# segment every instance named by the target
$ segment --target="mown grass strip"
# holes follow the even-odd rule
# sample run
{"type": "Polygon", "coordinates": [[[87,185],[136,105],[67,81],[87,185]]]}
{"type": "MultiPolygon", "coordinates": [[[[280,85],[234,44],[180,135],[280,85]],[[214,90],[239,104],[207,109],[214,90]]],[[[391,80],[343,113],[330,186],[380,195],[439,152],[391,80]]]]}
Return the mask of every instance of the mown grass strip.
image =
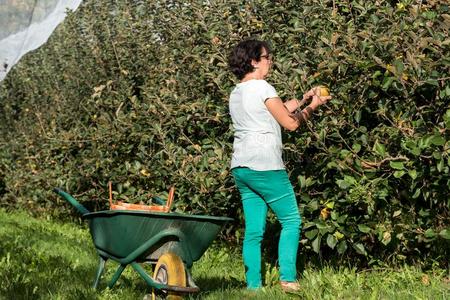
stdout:
{"type": "MultiPolygon", "coordinates": [[[[0,209],[0,299],[142,299],[150,290],[132,269],[127,269],[115,287],[110,290],[105,287],[115,268],[109,265],[98,292],[91,288],[97,265],[97,256],[87,229],[78,226],[33,218],[23,212],[9,214],[0,209]]],[[[437,268],[425,273],[415,267],[407,266],[397,269],[379,269],[367,271],[359,271],[347,268],[325,267],[319,268],[308,265],[302,273],[301,282],[304,288],[298,295],[286,295],[277,286],[277,269],[267,264],[265,274],[266,288],[257,293],[249,293],[245,289],[243,268],[238,250],[214,244],[193,267],[193,277],[202,290],[199,294],[190,297],[194,299],[294,299],[299,297],[305,299],[450,299],[449,271],[437,268]]]]}

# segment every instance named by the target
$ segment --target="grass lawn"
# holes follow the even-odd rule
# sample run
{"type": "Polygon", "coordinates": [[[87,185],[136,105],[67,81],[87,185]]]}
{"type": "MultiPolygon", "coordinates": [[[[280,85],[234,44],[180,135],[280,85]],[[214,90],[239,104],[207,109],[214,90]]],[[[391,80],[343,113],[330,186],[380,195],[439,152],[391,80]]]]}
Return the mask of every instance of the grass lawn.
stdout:
{"type": "MultiPolygon", "coordinates": [[[[106,283],[111,277],[116,268],[116,264],[108,262],[107,269],[97,292],[91,288],[97,265],[97,257],[88,230],[71,224],[65,224],[33,218],[24,213],[7,213],[0,209],[0,299],[141,299],[150,291],[143,280],[129,266],[113,289],[106,289],[106,283]]],[[[215,244],[211,246],[199,261],[195,262],[192,272],[193,278],[202,291],[190,298],[195,299],[373,299],[450,299],[450,287],[448,270],[437,269],[424,273],[419,268],[407,266],[396,269],[378,269],[367,271],[359,271],[347,268],[326,267],[320,268],[309,266],[301,273],[301,283],[304,288],[298,295],[286,295],[277,286],[277,273],[275,268],[267,264],[265,275],[268,286],[258,293],[250,293],[245,290],[244,273],[238,249],[232,250],[215,244]]]]}

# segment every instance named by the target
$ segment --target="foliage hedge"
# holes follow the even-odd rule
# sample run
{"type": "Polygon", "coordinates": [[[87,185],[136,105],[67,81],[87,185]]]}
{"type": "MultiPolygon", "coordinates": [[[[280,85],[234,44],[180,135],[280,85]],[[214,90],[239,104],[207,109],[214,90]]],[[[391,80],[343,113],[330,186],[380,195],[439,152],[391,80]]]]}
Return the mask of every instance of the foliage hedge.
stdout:
{"type": "Polygon", "coordinates": [[[302,92],[318,83],[329,86],[334,97],[306,126],[295,132],[284,132],[284,158],[298,198],[304,222],[301,251],[308,255],[315,251],[321,257],[359,257],[361,262],[372,264],[383,259],[406,261],[410,259],[444,262],[449,253],[450,125],[450,61],[449,48],[450,10],[447,1],[267,0],[255,1],[86,1],[57,30],[46,45],[26,56],[1,85],[0,130],[0,204],[9,208],[25,208],[36,214],[50,214],[62,218],[74,216],[76,212],[51,193],[51,187],[60,186],[74,195],[91,210],[107,208],[107,181],[114,182],[115,198],[134,202],[147,200],[149,193],[160,195],[176,184],[176,208],[183,211],[236,217],[237,221],[228,231],[228,237],[242,238],[241,205],[229,169],[232,146],[232,129],[227,107],[228,95],[236,82],[226,67],[227,56],[231,47],[243,38],[254,36],[270,41],[275,51],[274,70],[269,79],[284,99],[301,96],[302,92]]]}

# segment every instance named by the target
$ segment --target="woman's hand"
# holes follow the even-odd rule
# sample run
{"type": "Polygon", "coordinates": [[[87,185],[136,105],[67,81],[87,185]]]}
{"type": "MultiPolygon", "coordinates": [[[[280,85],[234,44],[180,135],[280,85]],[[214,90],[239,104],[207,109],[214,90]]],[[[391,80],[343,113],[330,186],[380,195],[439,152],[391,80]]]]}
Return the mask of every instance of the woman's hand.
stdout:
{"type": "Polygon", "coordinates": [[[312,100],[310,104],[309,105],[313,110],[317,109],[320,106],[324,104],[329,100],[333,98],[330,96],[321,96],[320,93],[321,87],[319,86],[320,87],[315,87],[311,89],[303,95],[303,99],[306,100],[310,98],[312,98],[312,100]]]}

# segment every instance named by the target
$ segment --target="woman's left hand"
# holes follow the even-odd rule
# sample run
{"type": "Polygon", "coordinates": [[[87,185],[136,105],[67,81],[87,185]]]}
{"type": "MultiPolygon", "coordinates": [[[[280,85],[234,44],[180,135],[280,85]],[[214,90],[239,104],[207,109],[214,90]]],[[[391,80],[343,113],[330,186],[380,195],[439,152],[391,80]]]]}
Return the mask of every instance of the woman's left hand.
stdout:
{"type": "Polygon", "coordinates": [[[303,100],[307,100],[314,96],[315,94],[316,96],[316,88],[313,88],[311,89],[304,94],[303,95],[302,101],[303,100]]]}

